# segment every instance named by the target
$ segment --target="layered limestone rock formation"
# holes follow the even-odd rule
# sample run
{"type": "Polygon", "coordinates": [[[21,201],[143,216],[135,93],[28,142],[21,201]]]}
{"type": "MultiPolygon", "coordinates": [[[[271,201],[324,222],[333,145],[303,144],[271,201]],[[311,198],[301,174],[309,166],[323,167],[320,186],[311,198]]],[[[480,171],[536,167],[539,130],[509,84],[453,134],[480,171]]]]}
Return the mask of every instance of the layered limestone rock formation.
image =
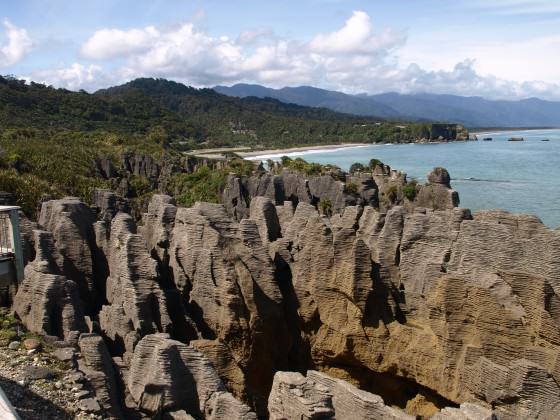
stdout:
{"type": "Polygon", "coordinates": [[[36,259],[25,267],[24,282],[20,285],[14,300],[13,308],[18,317],[23,321],[29,330],[38,333],[43,333],[71,340],[75,340],[80,332],[86,331],[86,327],[77,284],[63,275],[61,268],[63,260],[54,245],[52,234],[48,232],[35,230],[34,235],[35,251],[36,259]]]}
{"type": "MultiPolygon", "coordinates": [[[[264,219],[256,220],[246,219],[239,223],[230,219],[222,205],[199,203],[190,209],[180,208],[172,210],[168,199],[158,195],[152,202],[143,231],[149,244],[153,245],[152,254],[170,256],[160,261],[169,260],[169,265],[162,264],[177,288],[187,298],[185,302],[188,311],[203,337],[215,341],[200,347],[219,366],[228,365],[221,370],[225,373],[226,383],[237,384],[231,388],[238,396],[242,396],[246,388],[251,389],[252,403],[262,411],[266,411],[266,401],[274,372],[287,364],[287,353],[290,343],[288,331],[284,318],[282,293],[274,276],[274,266],[266,248],[269,238],[264,243],[259,233],[267,223],[264,219]],[[160,217],[164,214],[176,217],[160,217]],[[162,235],[168,239],[161,240],[162,235]]],[[[270,206],[268,215],[275,212],[274,206],[270,206]]]]}
{"type": "Polygon", "coordinates": [[[171,330],[172,324],[168,310],[166,297],[158,283],[157,263],[149,254],[146,242],[142,236],[136,233],[136,226],[130,215],[120,212],[113,220],[111,224],[111,231],[108,241],[101,247],[107,256],[109,271],[106,286],[106,298],[109,305],[104,305],[99,313],[99,323],[106,336],[110,340],[110,344],[121,352],[125,351],[125,357],[131,357],[132,353],[137,342],[142,336],[156,332],[167,332],[171,330]]]}
{"type": "Polygon", "coordinates": [[[275,376],[272,390],[269,399],[269,412],[271,420],[292,419],[325,419],[334,418],[342,420],[361,419],[400,420],[415,420],[414,416],[409,415],[400,410],[385,405],[382,398],[376,395],[360,390],[354,386],[342,380],[332,378],[325,374],[315,371],[308,371],[306,376],[296,372],[278,372],[275,376]]]}
{"type": "Polygon", "coordinates": [[[380,162],[372,171],[347,174],[337,169],[323,175],[311,176],[281,168],[275,168],[275,173],[260,173],[247,177],[241,177],[231,174],[228,178],[226,187],[223,194],[223,202],[229,215],[238,220],[249,217],[251,201],[257,197],[267,197],[277,206],[289,201],[296,205],[300,203],[312,204],[328,214],[340,214],[347,206],[370,206],[385,212],[398,205],[404,206],[409,210],[419,207],[442,210],[457,207],[459,203],[458,193],[450,188],[450,176],[444,168],[436,168],[428,176],[428,185],[414,185],[415,193],[408,197],[403,193],[403,189],[408,183],[406,174],[392,169],[380,162]]]}
{"type": "Polygon", "coordinates": [[[197,418],[216,419],[223,419],[256,420],[256,415],[250,411],[249,407],[237,401],[226,389],[209,360],[205,358],[201,352],[194,348],[177,341],[171,340],[167,334],[155,334],[144,337],[138,344],[132,360],[127,380],[127,387],[132,397],[142,411],[152,415],[167,411],[171,412],[183,410],[197,418]]]}
{"type": "Polygon", "coordinates": [[[33,330],[80,343],[83,367],[93,379],[100,402],[113,411],[121,405],[149,414],[204,418],[255,418],[255,414],[277,418],[406,418],[407,414],[456,418],[554,418],[560,407],[560,231],[548,229],[535,217],[496,211],[471,212],[457,207],[447,171],[438,168],[429,175],[429,186],[418,186],[415,200],[399,198],[407,179],[383,166],[370,174],[314,179],[291,173],[239,179],[231,176],[226,205],[199,203],[190,208],[179,208],[170,196],[154,195],[139,229],[110,191],[97,194],[98,222],[88,206],[72,198],[45,203],[40,219],[41,231],[34,232],[35,258],[28,264],[14,303],[15,313],[33,330]],[[384,207],[381,192],[396,191],[397,196],[384,207]],[[332,198],[333,215],[321,210],[320,202],[332,198]],[[349,180],[362,186],[347,194],[349,180]]]}
{"type": "Polygon", "coordinates": [[[54,200],[43,203],[38,223],[44,229],[52,233],[54,244],[61,257],[60,266],[65,276],[75,282],[78,286],[83,304],[87,312],[93,311],[99,298],[96,282],[94,258],[95,238],[92,225],[96,221],[94,211],[76,198],[68,197],[60,200],[54,200]]]}

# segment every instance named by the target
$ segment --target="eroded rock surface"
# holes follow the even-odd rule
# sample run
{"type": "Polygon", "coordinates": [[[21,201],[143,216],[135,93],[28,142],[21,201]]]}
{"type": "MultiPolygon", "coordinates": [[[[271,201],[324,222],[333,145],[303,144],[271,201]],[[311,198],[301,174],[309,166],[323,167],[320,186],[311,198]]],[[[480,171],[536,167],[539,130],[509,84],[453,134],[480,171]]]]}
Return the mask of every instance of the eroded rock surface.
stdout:
{"type": "Polygon", "coordinates": [[[61,267],[63,259],[58,253],[54,245],[52,234],[48,232],[35,230],[34,235],[35,252],[36,256],[34,261],[26,266],[24,280],[20,286],[14,300],[13,309],[30,331],[71,339],[77,338],[77,333],[86,331],[86,327],[77,284],[73,281],[66,278],[62,273],[61,267]]]}
{"type": "MultiPolygon", "coordinates": [[[[497,211],[472,212],[457,207],[446,170],[437,169],[429,175],[429,186],[418,186],[415,200],[402,199],[406,178],[382,165],[369,174],[356,174],[343,180],[329,175],[314,180],[292,173],[231,179],[226,205],[199,203],[190,208],[178,208],[171,196],[154,195],[139,229],[130,215],[117,211],[110,192],[99,192],[99,222],[89,207],[71,198],[44,203],[40,223],[46,231],[34,232],[35,257],[25,268],[26,277],[15,298],[14,310],[30,329],[76,342],[80,333],[84,367],[88,367],[101,404],[117,409],[121,398],[112,391],[123,379],[133,407],[151,415],[164,411],[174,418],[255,418],[252,414],[310,418],[363,418],[373,411],[380,418],[405,418],[410,415],[462,418],[553,418],[560,408],[560,231],[547,229],[536,217],[497,211]],[[319,208],[322,198],[332,199],[333,215],[319,208]],[[306,376],[278,371],[309,371],[306,376]]],[[[137,162],[134,170],[150,171],[148,163],[137,162]]]]}
{"type": "Polygon", "coordinates": [[[160,414],[167,411],[183,410],[196,418],[219,419],[228,418],[244,420],[256,420],[256,416],[248,407],[236,400],[228,393],[209,360],[205,358],[201,352],[194,348],[177,341],[171,340],[166,334],[155,334],[146,336],[139,342],[134,354],[127,380],[127,387],[132,397],[140,409],[150,414],[160,414]]]}

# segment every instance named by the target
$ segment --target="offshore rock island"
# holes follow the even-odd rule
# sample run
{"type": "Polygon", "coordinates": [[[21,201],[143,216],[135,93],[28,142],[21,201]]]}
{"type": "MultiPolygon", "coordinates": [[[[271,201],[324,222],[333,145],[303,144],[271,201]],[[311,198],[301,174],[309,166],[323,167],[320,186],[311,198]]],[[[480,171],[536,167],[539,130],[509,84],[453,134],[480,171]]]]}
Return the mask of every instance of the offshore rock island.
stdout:
{"type": "Polygon", "coordinates": [[[192,202],[180,207],[176,201],[194,198],[155,193],[144,203],[128,198],[131,179],[144,178],[164,189],[172,171],[168,165],[145,156],[126,154],[117,166],[112,160],[97,160],[98,170],[117,188],[94,190],[91,206],[74,196],[43,201],[36,223],[20,215],[26,276],[5,289],[3,304],[15,318],[3,324],[21,324],[70,365],[66,378],[78,376],[90,394],[85,411],[100,417],[129,418],[270,419],[389,419],[436,418],[478,419],[553,418],[560,408],[560,291],[560,231],[546,228],[537,217],[494,211],[471,212],[459,207],[459,195],[450,188],[450,176],[444,168],[434,168],[424,186],[408,180],[405,175],[375,160],[348,173],[336,168],[287,159],[268,168],[235,159],[218,161],[186,158],[181,170],[190,174],[203,170],[228,172],[218,203],[192,202]]]}

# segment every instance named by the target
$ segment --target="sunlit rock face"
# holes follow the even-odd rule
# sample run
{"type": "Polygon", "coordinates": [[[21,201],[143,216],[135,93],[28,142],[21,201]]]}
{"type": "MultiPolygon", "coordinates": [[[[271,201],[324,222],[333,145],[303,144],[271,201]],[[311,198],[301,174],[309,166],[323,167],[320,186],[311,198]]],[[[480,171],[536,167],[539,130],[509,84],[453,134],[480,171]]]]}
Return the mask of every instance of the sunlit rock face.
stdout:
{"type": "MultiPolygon", "coordinates": [[[[221,418],[217,413],[236,418],[299,416],[306,418],[358,418],[374,411],[381,418],[404,418],[408,415],[519,418],[553,418],[560,408],[560,231],[547,229],[537,218],[498,211],[475,212],[456,207],[446,170],[435,169],[427,186],[418,186],[416,199],[386,206],[347,201],[338,211],[326,212],[317,200],[295,200],[266,193],[254,195],[233,213],[227,205],[202,203],[181,209],[170,196],[155,195],[138,227],[130,215],[107,208],[97,222],[87,206],[74,198],[45,203],[41,223],[43,230],[34,232],[35,258],[26,266],[26,277],[15,298],[14,311],[31,330],[57,336],[81,344],[92,378],[96,377],[100,396],[111,409],[123,404],[151,415],[182,413],[198,418],[221,418]],[[188,378],[197,395],[179,392],[188,378]],[[426,200],[422,206],[422,189],[431,187],[426,200]],[[93,357],[97,349],[106,356],[93,357]]],[[[378,192],[405,180],[383,167],[372,178],[378,192]]]]}

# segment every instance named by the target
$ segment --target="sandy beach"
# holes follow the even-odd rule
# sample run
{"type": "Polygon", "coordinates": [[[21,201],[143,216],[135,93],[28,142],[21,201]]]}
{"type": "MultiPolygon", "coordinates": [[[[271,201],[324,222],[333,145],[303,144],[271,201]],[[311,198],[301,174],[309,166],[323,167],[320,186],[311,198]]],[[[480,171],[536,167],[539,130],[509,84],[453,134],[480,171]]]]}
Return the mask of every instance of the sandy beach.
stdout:
{"type": "Polygon", "coordinates": [[[275,149],[255,151],[245,152],[237,152],[238,155],[246,159],[252,160],[265,159],[287,155],[295,153],[302,153],[314,151],[321,152],[334,151],[346,148],[366,147],[372,144],[356,143],[346,143],[344,144],[337,144],[313,146],[301,147],[296,147],[284,149],[275,149]]]}

